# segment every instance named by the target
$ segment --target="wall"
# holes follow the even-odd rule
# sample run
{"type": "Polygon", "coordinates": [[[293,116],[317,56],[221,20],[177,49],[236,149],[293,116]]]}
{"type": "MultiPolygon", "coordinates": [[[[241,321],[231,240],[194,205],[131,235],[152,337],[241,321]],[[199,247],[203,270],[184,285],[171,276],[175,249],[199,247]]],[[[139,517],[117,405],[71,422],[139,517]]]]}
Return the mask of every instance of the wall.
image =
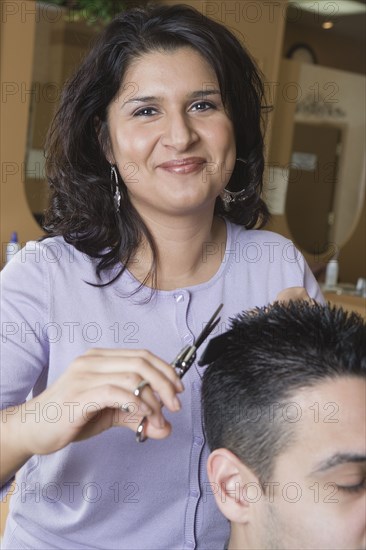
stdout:
{"type": "Polygon", "coordinates": [[[306,43],[310,45],[316,56],[319,65],[356,73],[365,74],[366,70],[366,57],[364,49],[359,42],[350,38],[343,38],[331,31],[325,31],[320,28],[312,28],[312,29],[299,23],[289,22],[286,26],[284,38],[284,56],[295,43],[306,43]]]}
{"type": "Polygon", "coordinates": [[[29,107],[30,103],[30,88],[32,73],[35,24],[35,4],[34,0],[23,1],[19,0],[6,0],[1,3],[1,18],[0,22],[1,42],[1,56],[0,75],[2,83],[2,95],[0,109],[1,121],[0,148],[1,180],[1,206],[0,235],[2,246],[1,264],[3,263],[5,247],[12,231],[18,231],[18,237],[21,242],[37,238],[43,233],[29,210],[24,189],[24,166],[29,107]]]}
{"type": "Polygon", "coordinates": [[[363,207],[351,237],[343,247],[342,246],[340,257],[340,280],[344,282],[349,282],[355,284],[357,281],[358,277],[366,278],[366,202],[364,199],[363,207]]]}

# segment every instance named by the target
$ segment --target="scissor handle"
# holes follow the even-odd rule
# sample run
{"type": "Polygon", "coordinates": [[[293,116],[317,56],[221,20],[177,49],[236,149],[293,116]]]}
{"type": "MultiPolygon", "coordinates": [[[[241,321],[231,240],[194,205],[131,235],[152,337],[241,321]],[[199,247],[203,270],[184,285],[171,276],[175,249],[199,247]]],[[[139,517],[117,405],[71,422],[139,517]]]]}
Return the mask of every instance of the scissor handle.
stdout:
{"type": "MultiPolygon", "coordinates": [[[[196,357],[196,353],[197,349],[219,323],[220,318],[216,319],[218,314],[224,305],[221,304],[214,313],[209,321],[193,345],[188,345],[181,350],[171,364],[178,376],[182,378],[194,361],[196,357]]],[[[145,425],[148,417],[144,416],[138,426],[136,433],[136,442],[142,442],[146,441],[147,437],[145,434],[145,425]]]]}
{"type": "MultiPolygon", "coordinates": [[[[185,373],[191,365],[195,359],[196,355],[196,350],[195,346],[187,345],[183,350],[179,352],[179,353],[171,364],[179,378],[182,378],[185,373]]],[[[146,441],[147,437],[145,433],[145,427],[147,418],[145,415],[140,422],[136,431],[136,442],[142,442],[146,441]]]]}
{"type": "Polygon", "coordinates": [[[145,415],[140,422],[137,428],[136,433],[136,441],[139,442],[143,442],[147,440],[148,439],[145,433],[145,426],[147,419],[147,418],[145,415]]]}
{"type": "Polygon", "coordinates": [[[177,375],[182,378],[194,361],[196,357],[196,352],[197,348],[193,345],[192,346],[188,345],[180,352],[176,358],[171,364],[175,370],[177,375]]]}

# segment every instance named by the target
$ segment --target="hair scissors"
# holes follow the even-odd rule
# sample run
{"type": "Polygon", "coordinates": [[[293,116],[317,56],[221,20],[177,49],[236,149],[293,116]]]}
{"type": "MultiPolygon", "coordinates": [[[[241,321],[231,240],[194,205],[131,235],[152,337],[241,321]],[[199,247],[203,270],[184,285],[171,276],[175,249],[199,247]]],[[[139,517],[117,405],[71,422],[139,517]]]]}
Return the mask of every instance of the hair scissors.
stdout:
{"type": "MultiPolygon", "coordinates": [[[[195,341],[194,344],[185,346],[178,354],[171,364],[179,378],[182,378],[191,366],[196,358],[196,353],[198,349],[217,325],[221,319],[216,317],[221,310],[224,304],[220,304],[200,334],[195,341]]],[[[144,417],[138,426],[136,433],[136,442],[144,442],[147,438],[145,431],[145,425],[148,417],[144,417]]]]}

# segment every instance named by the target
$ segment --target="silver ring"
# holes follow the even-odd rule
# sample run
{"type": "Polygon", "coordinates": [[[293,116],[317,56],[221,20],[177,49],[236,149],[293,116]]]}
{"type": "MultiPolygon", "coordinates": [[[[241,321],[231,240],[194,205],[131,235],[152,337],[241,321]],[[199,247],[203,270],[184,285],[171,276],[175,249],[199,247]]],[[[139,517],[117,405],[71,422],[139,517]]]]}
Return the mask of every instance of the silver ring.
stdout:
{"type": "Polygon", "coordinates": [[[142,380],[138,385],[134,391],[135,392],[133,392],[136,397],[139,397],[142,391],[145,386],[150,386],[149,382],[145,381],[147,380],[142,380]]]}

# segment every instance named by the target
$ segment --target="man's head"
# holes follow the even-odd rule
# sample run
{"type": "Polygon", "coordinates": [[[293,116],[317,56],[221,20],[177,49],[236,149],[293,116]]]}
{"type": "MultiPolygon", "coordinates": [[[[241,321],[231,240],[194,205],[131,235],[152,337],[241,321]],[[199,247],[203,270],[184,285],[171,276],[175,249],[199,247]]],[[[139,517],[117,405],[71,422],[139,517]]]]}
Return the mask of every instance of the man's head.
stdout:
{"type": "Polygon", "coordinates": [[[366,538],[365,481],[366,471],[366,325],[359,316],[346,314],[343,310],[298,301],[285,305],[278,304],[243,314],[233,321],[232,328],[228,333],[225,351],[205,371],[203,383],[204,422],[211,453],[208,463],[209,479],[219,507],[232,524],[231,548],[294,549],[365,548],[366,538]]]}

